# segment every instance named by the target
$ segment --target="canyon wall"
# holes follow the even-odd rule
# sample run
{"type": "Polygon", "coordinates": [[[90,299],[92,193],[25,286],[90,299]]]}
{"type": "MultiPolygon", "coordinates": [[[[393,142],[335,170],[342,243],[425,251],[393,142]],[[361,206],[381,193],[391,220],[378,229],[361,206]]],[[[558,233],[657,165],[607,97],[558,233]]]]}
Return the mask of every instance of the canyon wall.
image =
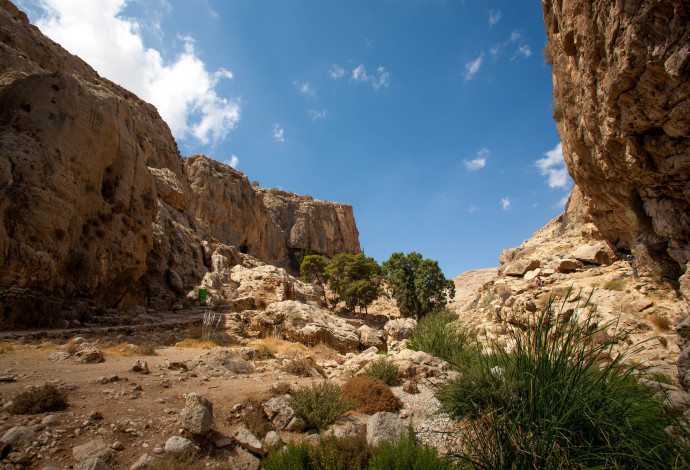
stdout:
{"type": "MultiPolygon", "coordinates": [[[[265,262],[286,268],[295,267],[295,252],[308,249],[329,256],[342,251],[359,252],[358,234],[350,206],[312,200],[287,193],[277,196],[252,187],[244,174],[201,155],[182,159],[171,132],[154,107],[96,73],[90,66],[46,37],[8,0],[0,0],[0,292],[19,289],[61,298],[82,298],[97,305],[124,306],[154,304],[163,307],[198,284],[209,268],[216,245],[234,245],[265,262]]],[[[3,309],[14,297],[3,296],[3,309]]]]}
{"type": "Polygon", "coordinates": [[[683,0],[542,0],[548,43],[544,51],[548,61],[552,59],[555,107],[554,115],[563,144],[563,152],[569,172],[582,195],[588,215],[606,239],[621,250],[638,249],[652,255],[664,274],[677,277],[685,270],[690,257],[690,31],[690,4],[683,0]]]}

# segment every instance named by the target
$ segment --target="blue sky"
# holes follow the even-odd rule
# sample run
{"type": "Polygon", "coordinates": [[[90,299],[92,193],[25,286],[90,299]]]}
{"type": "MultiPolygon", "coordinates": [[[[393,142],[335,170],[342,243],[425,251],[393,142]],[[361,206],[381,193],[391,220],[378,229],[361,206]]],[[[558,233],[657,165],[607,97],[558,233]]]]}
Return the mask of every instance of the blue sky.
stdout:
{"type": "Polygon", "coordinates": [[[549,68],[542,65],[541,49],[546,41],[540,0],[92,0],[23,0],[16,2],[44,32],[106,76],[153,103],[170,126],[184,156],[201,153],[234,166],[263,187],[275,187],[353,206],[363,252],[383,262],[395,251],[416,251],[438,261],[448,278],[470,269],[497,266],[501,250],[518,245],[562,211],[572,182],[564,169],[559,137],[550,110],[552,86],[549,68]]]}

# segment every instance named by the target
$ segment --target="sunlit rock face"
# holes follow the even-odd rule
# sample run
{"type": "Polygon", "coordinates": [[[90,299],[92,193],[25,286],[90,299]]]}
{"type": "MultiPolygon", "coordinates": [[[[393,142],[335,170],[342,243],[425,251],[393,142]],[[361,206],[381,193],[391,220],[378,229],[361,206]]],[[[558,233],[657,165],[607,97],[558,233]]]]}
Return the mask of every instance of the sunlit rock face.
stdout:
{"type": "Polygon", "coordinates": [[[548,43],[546,55],[552,57],[555,107],[554,115],[563,144],[563,151],[568,170],[582,194],[588,214],[606,239],[619,248],[630,249],[640,246],[655,257],[668,274],[675,270],[676,277],[683,271],[690,258],[690,78],[690,6],[686,0],[543,0],[543,7],[548,43]]]}
{"type": "Polygon", "coordinates": [[[169,128],[154,107],[123,88],[98,75],[90,66],[41,34],[11,2],[0,0],[0,293],[9,289],[23,289],[63,299],[82,298],[96,305],[119,306],[146,305],[165,308],[199,282],[213,266],[213,254],[220,245],[231,245],[274,266],[296,269],[299,254],[308,251],[329,256],[345,251],[359,253],[358,234],[351,206],[253,187],[242,173],[201,155],[183,159],[169,128]]]}

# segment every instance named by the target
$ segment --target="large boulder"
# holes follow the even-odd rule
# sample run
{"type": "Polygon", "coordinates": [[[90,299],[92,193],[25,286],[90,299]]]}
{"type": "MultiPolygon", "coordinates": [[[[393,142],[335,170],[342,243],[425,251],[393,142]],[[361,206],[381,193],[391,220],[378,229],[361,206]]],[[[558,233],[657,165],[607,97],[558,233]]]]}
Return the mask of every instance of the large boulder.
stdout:
{"type": "Polygon", "coordinates": [[[360,340],[360,348],[367,349],[371,347],[376,347],[379,352],[387,352],[387,345],[384,334],[383,332],[364,325],[357,330],[360,340]]]}
{"type": "Polygon", "coordinates": [[[528,272],[537,269],[541,264],[539,260],[531,259],[519,259],[506,266],[503,273],[508,276],[520,277],[524,276],[528,272]]]}
{"type": "Polygon", "coordinates": [[[384,331],[388,336],[389,340],[399,341],[410,338],[417,325],[417,320],[410,318],[396,318],[398,319],[389,320],[384,326],[384,331]]]}
{"type": "Polygon", "coordinates": [[[368,444],[372,446],[377,446],[383,441],[395,442],[403,435],[407,428],[404,422],[399,418],[397,414],[389,412],[377,412],[368,419],[366,427],[366,439],[368,444]]]}
{"type": "Polygon", "coordinates": [[[303,343],[307,345],[314,345],[322,343],[340,352],[349,352],[357,349],[360,341],[355,331],[355,327],[349,324],[345,320],[333,315],[317,306],[293,301],[284,301],[269,305],[264,313],[267,323],[263,328],[269,328],[273,331],[265,331],[272,333],[280,331],[286,339],[303,343]]]}
{"type": "Polygon", "coordinates": [[[187,365],[190,370],[192,369],[215,375],[214,372],[218,372],[222,375],[227,374],[250,374],[254,371],[252,364],[245,360],[229,348],[225,347],[216,347],[188,362],[187,365]]]}
{"type": "Polygon", "coordinates": [[[17,448],[27,447],[31,445],[35,432],[30,428],[23,426],[14,426],[7,431],[0,439],[0,442],[11,445],[12,447],[17,448]]]}
{"type": "Polygon", "coordinates": [[[606,244],[597,244],[595,245],[582,245],[575,249],[571,254],[573,258],[586,264],[609,265],[616,261],[616,257],[612,249],[606,244]]]}

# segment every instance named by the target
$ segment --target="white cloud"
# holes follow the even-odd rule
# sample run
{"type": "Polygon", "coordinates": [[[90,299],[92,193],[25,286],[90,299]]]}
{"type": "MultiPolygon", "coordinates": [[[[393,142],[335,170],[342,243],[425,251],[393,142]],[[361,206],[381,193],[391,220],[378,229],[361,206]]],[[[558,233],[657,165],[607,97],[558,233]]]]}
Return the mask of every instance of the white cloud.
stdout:
{"type": "Polygon", "coordinates": [[[281,126],[277,123],[276,122],[273,126],[273,133],[272,137],[274,141],[279,142],[285,142],[284,132],[284,128],[280,127],[281,126]]]}
{"type": "Polygon", "coordinates": [[[507,197],[501,199],[500,203],[504,211],[508,211],[510,210],[512,201],[507,197]]]}
{"type": "Polygon", "coordinates": [[[181,50],[173,60],[164,60],[159,51],[144,46],[141,34],[141,24],[134,19],[121,16],[127,0],[40,0],[44,15],[36,21],[37,26],[47,35],[86,61],[102,75],[132,91],[145,100],[154,104],[177,138],[193,136],[204,144],[223,140],[236,126],[240,119],[240,100],[236,98],[230,99],[218,96],[216,87],[221,79],[232,78],[232,73],[223,68],[211,73],[195,51],[193,38],[189,37],[180,38],[184,44],[181,50]]]}
{"type": "Polygon", "coordinates": [[[472,214],[473,214],[479,211],[479,208],[473,204],[470,204],[469,213],[472,214]]]}
{"type": "Polygon", "coordinates": [[[300,93],[314,97],[316,96],[316,90],[308,83],[310,82],[305,82],[301,83],[293,82],[293,84],[297,87],[300,92],[300,93]]]}
{"type": "Polygon", "coordinates": [[[526,44],[521,44],[517,50],[515,52],[511,58],[511,60],[516,58],[521,55],[525,57],[526,58],[530,57],[532,54],[531,48],[526,44]]]}
{"type": "Polygon", "coordinates": [[[491,152],[485,148],[478,151],[477,158],[470,160],[462,160],[467,169],[471,171],[475,171],[481,169],[486,165],[486,161],[491,152]]]}
{"type": "Polygon", "coordinates": [[[546,158],[543,158],[536,161],[535,164],[539,169],[541,174],[548,177],[548,183],[549,187],[554,188],[568,189],[570,187],[571,181],[566,168],[562,150],[562,143],[559,143],[555,148],[545,153],[546,158]]]}
{"type": "Polygon", "coordinates": [[[483,53],[474,60],[466,63],[465,66],[465,71],[464,76],[467,81],[471,80],[476,74],[479,70],[481,66],[484,54],[483,53]]]}
{"type": "Polygon", "coordinates": [[[320,111],[312,110],[307,111],[312,120],[317,120],[326,118],[327,112],[324,108],[320,111]]]}
{"type": "Polygon", "coordinates": [[[559,200],[557,207],[564,208],[567,203],[569,199],[570,194],[568,194],[559,200]]]}
{"type": "Polygon", "coordinates": [[[239,160],[237,156],[233,154],[232,153],[230,160],[225,162],[227,163],[226,164],[236,169],[239,162],[239,160]]]}
{"type": "Polygon", "coordinates": [[[489,13],[489,26],[493,26],[499,22],[502,17],[502,12],[499,10],[489,10],[488,15],[489,13]]]}
{"type": "Polygon", "coordinates": [[[364,65],[362,64],[353,69],[351,78],[353,81],[362,83],[371,82],[372,86],[376,91],[383,87],[388,87],[390,82],[390,73],[386,71],[385,67],[381,66],[377,67],[375,75],[368,75],[364,65]]]}
{"type": "Polygon", "coordinates": [[[497,59],[507,48],[514,49],[512,54],[510,60],[515,60],[521,56],[529,58],[533,53],[530,47],[526,42],[522,34],[519,30],[514,30],[511,34],[509,38],[502,42],[492,45],[489,51],[494,59],[497,59]]]}
{"type": "Polygon", "coordinates": [[[344,76],[345,72],[345,70],[337,64],[333,64],[331,68],[329,70],[328,74],[332,79],[336,80],[344,76]]]}

